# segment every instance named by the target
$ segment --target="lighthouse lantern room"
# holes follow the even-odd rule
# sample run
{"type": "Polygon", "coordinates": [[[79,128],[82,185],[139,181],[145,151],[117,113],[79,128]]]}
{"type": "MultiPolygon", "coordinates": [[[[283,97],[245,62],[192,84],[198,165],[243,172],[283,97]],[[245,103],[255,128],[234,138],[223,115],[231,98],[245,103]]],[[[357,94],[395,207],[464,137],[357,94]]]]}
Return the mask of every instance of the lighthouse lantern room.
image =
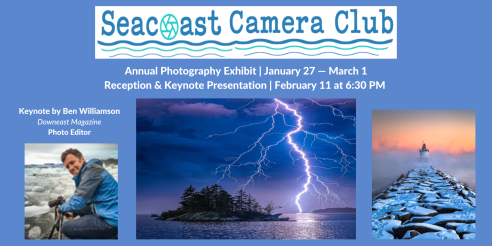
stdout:
{"type": "Polygon", "coordinates": [[[422,144],[422,149],[419,149],[420,155],[420,161],[429,161],[429,149],[427,149],[426,144],[423,142],[422,141],[423,146],[422,144]]]}

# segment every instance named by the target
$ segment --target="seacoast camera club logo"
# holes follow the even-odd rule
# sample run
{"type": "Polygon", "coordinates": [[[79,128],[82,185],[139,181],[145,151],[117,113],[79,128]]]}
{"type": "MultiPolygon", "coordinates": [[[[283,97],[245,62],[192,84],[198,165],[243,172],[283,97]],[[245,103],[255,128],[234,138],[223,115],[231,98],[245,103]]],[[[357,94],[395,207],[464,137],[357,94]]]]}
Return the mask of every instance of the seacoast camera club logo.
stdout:
{"type": "Polygon", "coordinates": [[[170,14],[166,14],[161,20],[160,25],[160,30],[161,34],[166,40],[170,40],[174,39],[177,35],[179,28],[178,20],[177,19],[174,15],[170,14]]]}
{"type": "Polygon", "coordinates": [[[96,6],[95,35],[96,59],[163,59],[214,59],[218,58],[237,59],[389,59],[397,59],[397,6],[285,6],[281,7],[275,6],[106,6],[96,6]]]}

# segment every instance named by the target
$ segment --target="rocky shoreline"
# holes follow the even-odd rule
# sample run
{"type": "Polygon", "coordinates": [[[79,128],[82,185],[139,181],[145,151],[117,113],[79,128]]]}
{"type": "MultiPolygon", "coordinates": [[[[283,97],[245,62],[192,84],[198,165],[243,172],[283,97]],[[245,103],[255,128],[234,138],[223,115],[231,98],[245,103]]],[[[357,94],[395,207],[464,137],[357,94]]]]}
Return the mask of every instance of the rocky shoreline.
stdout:
{"type": "Polygon", "coordinates": [[[475,223],[476,193],[468,186],[459,182],[453,177],[432,167],[425,167],[412,170],[402,175],[393,184],[374,199],[372,203],[372,239],[475,239],[475,223]]]}
{"type": "Polygon", "coordinates": [[[223,222],[246,221],[288,221],[290,218],[280,218],[281,214],[276,214],[264,217],[247,218],[242,218],[235,216],[222,216],[217,213],[213,212],[195,212],[191,213],[186,213],[182,215],[171,218],[166,218],[160,217],[155,220],[173,221],[179,221],[202,222],[206,221],[211,222],[223,222]]]}

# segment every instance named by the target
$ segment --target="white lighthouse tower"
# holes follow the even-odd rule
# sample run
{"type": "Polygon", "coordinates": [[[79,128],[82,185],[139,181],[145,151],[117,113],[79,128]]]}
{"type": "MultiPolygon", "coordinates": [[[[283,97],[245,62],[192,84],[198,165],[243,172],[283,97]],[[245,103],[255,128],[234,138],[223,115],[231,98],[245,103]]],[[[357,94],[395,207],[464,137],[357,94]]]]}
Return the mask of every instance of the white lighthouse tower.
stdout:
{"type": "Polygon", "coordinates": [[[423,141],[422,143],[423,143],[422,149],[419,149],[420,155],[420,157],[419,161],[424,162],[426,162],[430,161],[429,154],[429,149],[427,149],[426,145],[423,141]]]}

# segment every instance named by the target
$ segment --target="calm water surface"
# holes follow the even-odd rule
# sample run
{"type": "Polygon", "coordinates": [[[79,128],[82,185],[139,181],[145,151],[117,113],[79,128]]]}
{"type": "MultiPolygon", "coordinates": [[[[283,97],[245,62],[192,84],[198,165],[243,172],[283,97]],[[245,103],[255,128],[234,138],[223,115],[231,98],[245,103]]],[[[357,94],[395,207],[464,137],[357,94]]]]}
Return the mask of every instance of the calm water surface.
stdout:
{"type": "Polygon", "coordinates": [[[356,214],[323,214],[303,213],[301,214],[285,214],[280,217],[289,217],[290,221],[265,221],[243,222],[190,222],[168,221],[158,221],[148,215],[137,215],[137,239],[355,239],[356,235],[356,214]]]}

